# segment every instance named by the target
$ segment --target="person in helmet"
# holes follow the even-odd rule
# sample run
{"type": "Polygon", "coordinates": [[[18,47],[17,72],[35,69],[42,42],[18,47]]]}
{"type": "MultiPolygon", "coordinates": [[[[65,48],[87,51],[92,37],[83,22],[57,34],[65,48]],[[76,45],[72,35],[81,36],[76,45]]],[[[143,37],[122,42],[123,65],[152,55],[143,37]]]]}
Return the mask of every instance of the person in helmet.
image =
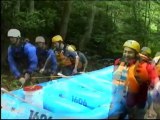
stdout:
{"type": "Polygon", "coordinates": [[[152,61],[151,54],[152,51],[151,50],[149,47],[142,47],[142,48],[139,54],[140,55],[140,59],[146,61],[150,62],[149,61],[151,62],[152,61]]]}
{"type": "MultiPolygon", "coordinates": [[[[151,52],[152,52],[150,48],[148,47],[142,47],[142,48],[139,54],[140,56],[140,62],[146,62],[148,64],[152,64],[152,58],[149,56],[151,56],[151,52]]],[[[148,90],[147,103],[147,110],[148,108],[147,113],[148,117],[151,117],[152,115],[152,107],[151,109],[152,105],[152,99],[151,90],[148,90]]]]}
{"type": "Polygon", "coordinates": [[[154,55],[156,56],[153,58],[154,65],[155,63],[156,69],[159,77],[160,79],[160,52],[158,52],[154,55]]]}
{"type": "Polygon", "coordinates": [[[153,63],[156,65],[159,63],[160,59],[160,52],[157,52],[154,57],[153,59],[153,63]]]}
{"type": "Polygon", "coordinates": [[[57,58],[58,64],[58,71],[56,72],[63,72],[61,73],[68,76],[71,75],[76,74],[77,72],[79,61],[79,57],[75,51],[70,51],[72,50],[67,49],[67,45],[64,45],[62,37],[59,35],[55,35],[57,36],[53,36],[52,39],[52,44],[57,58]]]}
{"type": "MultiPolygon", "coordinates": [[[[143,119],[146,112],[145,106],[146,107],[147,98],[148,88],[151,87],[153,88],[155,84],[158,80],[158,77],[156,73],[155,68],[152,64],[148,64],[148,63],[144,61],[140,61],[140,57],[139,55],[140,49],[140,45],[137,41],[133,40],[128,40],[124,43],[123,48],[124,46],[123,54],[122,58],[115,61],[113,76],[113,84],[115,84],[122,87],[120,90],[117,90],[118,93],[123,87],[124,86],[125,88],[122,95],[121,94],[120,100],[118,100],[122,106],[122,110],[118,117],[120,119],[124,119],[128,113],[129,120],[130,119],[136,119],[141,118],[143,119]]],[[[113,101],[118,102],[114,100],[114,96],[113,98],[113,101]]],[[[112,113],[112,110],[110,110],[110,113],[112,113]]],[[[112,103],[113,105],[115,104],[113,103],[112,103]]]]}
{"type": "Polygon", "coordinates": [[[149,117],[152,116],[152,111],[154,110],[156,112],[157,116],[156,118],[158,118],[156,119],[160,118],[160,52],[157,52],[155,55],[154,59],[153,57],[153,63],[156,67],[156,69],[159,79],[158,84],[157,82],[153,90],[150,90],[150,95],[152,99],[152,103],[150,104],[148,105],[150,105],[149,108],[148,113],[149,117]]]}
{"type": "Polygon", "coordinates": [[[18,78],[21,83],[23,86],[25,82],[26,84],[26,81],[30,80],[31,74],[35,72],[37,68],[38,61],[36,53],[36,49],[35,46],[28,42],[23,42],[21,39],[21,34],[19,30],[17,29],[10,29],[7,35],[10,40],[10,46],[8,48],[8,61],[10,69],[12,73],[15,77],[17,80],[18,78]]]}
{"type": "Polygon", "coordinates": [[[82,64],[82,65],[78,67],[78,72],[85,72],[88,64],[88,61],[85,55],[83,55],[85,54],[80,51],[77,51],[76,50],[76,47],[73,45],[69,45],[68,48],[70,51],[75,51],[77,52],[77,53],[79,57],[79,63],[82,64]]]}
{"type": "Polygon", "coordinates": [[[49,76],[47,75],[52,75],[56,74],[57,66],[57,62],[56,57],[52,49],[48,49],[46,44],[45,39],[43,36],[37,36],[35,40],[36,46],[36,51],[38,58],[38,69],[40,73],[49,76]],[[45,64],[45,63],[48,58],[50,60],[48,65],[45,64]]]}

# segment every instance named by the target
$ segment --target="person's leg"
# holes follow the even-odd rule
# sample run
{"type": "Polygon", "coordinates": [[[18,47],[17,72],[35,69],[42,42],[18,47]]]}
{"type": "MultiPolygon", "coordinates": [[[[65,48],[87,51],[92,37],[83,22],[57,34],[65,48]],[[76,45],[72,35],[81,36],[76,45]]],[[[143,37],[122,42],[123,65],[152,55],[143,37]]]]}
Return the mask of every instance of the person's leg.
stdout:
{"type": "Polygon", "coordinates": [[[160,103],[156,102],[153,102],[153,108],[157,115],[157,117],[155,118],[160,119],[160,103]]]}
{"type": "Polygon", "coordinates": [[[72,74],[73,68],[69,66],[65,66],[67,67],[63,67],[62,70],[62,74],[66,75],[67,76],[73,75],[72,74]]]}
{"type": "Polygon", "coordinates": [[[144,119],[145,114],[147,110],[146,103],[147,102],[142,102],[144,103],[141,103],[137,105],[136,106],[134,112],[134,114],[135,118],[133,119],[144,119]]]}
{"type": "Polygon", "coordinates": [[[135,119],[135,112],[136,110],[135,109],[137,108],[133,107],[127,107],[128,115],[128,119],[135,119]]]}
{"type": "Polygon", "coordinates": [[[123,95],[118,97],[114,94],[113,93],[112,100],[110,107],[109,114],[109,119],[125,119],[128,113],[128,111],[126,109],[126,101],[124,97],[123,96],[123,95]]]}
{"type": "Polygon", "coordinates": [[[135,113],[135,119],[144,119],[145,113],[146,113],[146,109],[144,108],[136,108],[135,113]]]}

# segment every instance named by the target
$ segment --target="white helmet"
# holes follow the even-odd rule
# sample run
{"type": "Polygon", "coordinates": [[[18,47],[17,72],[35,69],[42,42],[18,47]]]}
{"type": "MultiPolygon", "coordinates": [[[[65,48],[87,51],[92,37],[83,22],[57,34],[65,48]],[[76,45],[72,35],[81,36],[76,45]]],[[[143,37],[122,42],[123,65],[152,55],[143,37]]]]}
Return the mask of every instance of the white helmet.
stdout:
{"type": "Polygon", "coordinates": [[[35,42],[38,43],[36,42],[41,42],[45,43],[45,41],[44,37],[40,36],[36,37],[35,42]]]}
{"type": "Polygon", "coordinates": [[[21,37],[21,34],[19,30],[15,29],[10,29],[8,32],[8,37],[21,37]]]}

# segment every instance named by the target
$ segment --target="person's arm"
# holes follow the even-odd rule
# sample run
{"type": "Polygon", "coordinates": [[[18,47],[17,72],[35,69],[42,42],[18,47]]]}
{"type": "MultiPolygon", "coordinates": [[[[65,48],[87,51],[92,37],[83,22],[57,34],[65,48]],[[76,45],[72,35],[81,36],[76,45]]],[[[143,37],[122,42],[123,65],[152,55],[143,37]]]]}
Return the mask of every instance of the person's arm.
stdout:
{"type": "Polygon", "coordinates": [[[152,88],[153,89],[158,82],[159,80],[158,74],[157,74],[155,66],[152,64],[148,64],[147,69],[148,73],[150,78],[149,78],[151,81],[150,88],[152,88]]]}
{"type": "Polygon", "coordinates": [[[69,51],[69,55],[73,57],[74,59],[74,64],[75,62],[74,67],[72,74],[76,74],[77,72],[77,70],[79,62],[79,57],[77,53],[78,52],[73,52],[69,51]]]}
{"type": "Polygon", "coordinates": [[[48,53],[49,51],[49,55],[47,59],[45,63],[45,67],[47,63],[47,60],[49,61],[50,58],[51,64],[51,69],[53,74],[55,74],[55,73],[57,69],[57,60],[54,52],[52,51],[54,50],[49,50],[48,53]]]}
{"type": "Polygon", "coordinates": [[[79,61],[79,56],[77,54],[75,57],[75,65],[73,70],[73,74],[77,73],[77,69],[79,61]]]}
{"type": "Polygon", "coordinates": [[[32,73],[37,69],[38,60],[36,52],[36,48],[33,46],[29,44],[27,45],[26,45],[24,49],[26,54],[27,54],[28,60],[29,65],[26,72],[31,74],[32,73]]]}
{"type": "Polygon", "coordinates": [[[9,66],[11,71],[17,80],[21,75],[21,74],[18,69],[16,63],[16,62],[13,57],[13,53],[11,52],[13,52],[11,48],[11,45],[8,49],[8,60],[9,66]]]}
{"type": "Polygon", "coordinates": [[[120,58],[118,59],[116,59],[114,63],[114,71],[117,69],[120,63],[120,58]]]}
{"type": "Polygon", "coordinates": [[[88,64],[88,62],[87,57],[85,60],[83,72],[85,72],[88,64]]]}
{"type": "Polygon", "coordinates": [[[83,53],[79,53],[79,56],[82,57],[84,63],[83,67],[83,71],[84,73],[86,69],[88,64],[88,61],[86,57],[83,53]],[[81,55],[80,56],[80,54],[81,54],[81,55]]]}

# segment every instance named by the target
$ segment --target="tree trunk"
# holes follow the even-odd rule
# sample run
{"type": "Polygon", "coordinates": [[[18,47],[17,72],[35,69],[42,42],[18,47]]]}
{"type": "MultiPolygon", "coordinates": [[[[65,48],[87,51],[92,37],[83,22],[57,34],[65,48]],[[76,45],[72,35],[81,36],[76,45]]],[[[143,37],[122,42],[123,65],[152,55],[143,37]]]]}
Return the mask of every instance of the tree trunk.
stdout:
{"type": "Polygon", "coordinates": [[[148,9],[147,11],[148,7],[148,1],[146,1],[146,3],[145,7],[146,5],[145,10],[145,27],[147,24],[147,13],[148,9]]]}
{"type": "Polygon", "coordinates": [[[83,36],[82,37],[81,41],[79,45],[80,50],[83,51],[86,45],[90,39],[93,27],[94,20],[96,13],[96,6],[93,4],[95,3],[93,3],[89,17],[88,23],[88,27],[87,25],[86,30],[83,36]]]}
{"type": "Polygon", "coordinates": [[[20,0],[17,0],[16,2],[15,9],[15,13],[21,12],[20,11],[20,0]]]}
{"type": "Polygon", "coordinates": [[[29,7],[29,11],[30,13],[34,12],[34,0],[30,0],[29,7]]]}
{"type": "Polygon", "coordinates": [[[150,15],[150,0],[148,2],[148,22],[147,27],[149,35],[150,33],[150,24],[151,20],[150,15]]]}
{"type": "Polygon", "coordinates": [[[132,4],[133,4],[132,10],[133,10],[134,19],[137,21],[137,16],[136,7],[137,1],[133,0],[132,4]]]}
{"type": "Polygon", "coordinates": [[[67,32],[69,20],[72,6],[72,1],[68,0],[70,1],[65,1],[64,4],[63,15],[61,23],[60,34],[64,40],[65,40],[65,39],[67,32]]]}

